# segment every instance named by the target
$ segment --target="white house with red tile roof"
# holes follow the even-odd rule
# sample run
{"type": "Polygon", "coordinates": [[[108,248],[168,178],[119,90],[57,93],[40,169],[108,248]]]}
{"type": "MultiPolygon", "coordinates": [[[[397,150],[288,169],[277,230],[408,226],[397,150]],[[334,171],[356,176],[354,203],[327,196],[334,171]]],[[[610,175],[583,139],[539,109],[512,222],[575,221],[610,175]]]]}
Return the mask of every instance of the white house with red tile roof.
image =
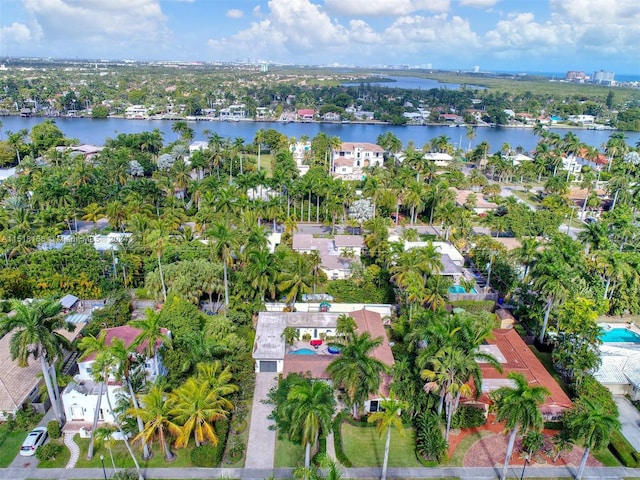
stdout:
{"type": "MultiPolygon", "coordinates": [[[[77,362],[79,373],[74,376],[74,381],[69,384],[62,393],[62,398],[65,414],[69,421],[92,422],[99,393],[99,383],[94,381],[92,374],[92,368],[97,354],[93,353],[77,362]]],[[[135,357],[142,361],[139,368],[143,368],[149,381],[153,381],[160,375],[166,374],[166,369],[162,364],[161,357],[159,352],[162,342],[158,341],[155,347],[155,353],[153,357],[149,358],[144,355],[147,345],[146,341],[136,348],[135,357]]],[[[129,325],[105,329],[105,345],[110,346],[115,338],[123,341],[126,347],[130,347],[142,331],[129,325]]],[[[121,384],[111,375],[105,387],[113,405],[116,400],[116,395],[123,394],[128,396],[128,392],[124,391],[121,384]]],[[[114,421],[113,415],[109,409],[105,391],[101,403],[100,420],[109,423],[114,421]]],[[[169,338],[171,333],[165,329],[161,330],[169,338]]]]}
{"type": "Polygon", "coordinates": [[[569,170],[573,174],[577,174],[581,173],[582,167],[587,166],[597,171],[601,171],[608,163],[608,158],[602,153],[598,152],[595,158],[589,158],[589,152],[586,148],[582,148],[576,153],[572,153],[568,155],[563,155],[562,160],[562,167],[565,171],[569,170]]]}
{"type": "Polygon", "coordinates": [[[384,161],[384,155],[385,151],[380,145],[364,142],[345,142],[337,149],[331,151],[331,171],[333,175],[348,180],[359,180],[363,178],[363,168],[377,166],[382,168],[384,161]]]}

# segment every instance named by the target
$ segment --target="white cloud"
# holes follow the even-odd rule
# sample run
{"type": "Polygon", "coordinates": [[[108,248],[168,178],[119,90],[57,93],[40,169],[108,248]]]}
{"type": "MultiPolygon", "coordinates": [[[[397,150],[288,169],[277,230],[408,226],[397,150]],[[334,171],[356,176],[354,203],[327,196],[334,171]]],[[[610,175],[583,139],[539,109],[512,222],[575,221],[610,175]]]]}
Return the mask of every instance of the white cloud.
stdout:
{"type": "Polygon", "coordinates": [[[416,16],[408,16],[399,18],[389,27],[385,30],[384,35],[386,41],[394,45],[401,50],[429,52],[424,49],[430,48],[437,49],[437,54],[450,53],[455,53],[461,50],[469,50],[478,46],[478,37],[471,29],[469,22],[457,16],[452,17],[450,21],[446,13],[430,17],[416,16]]]}
{"type": "Polygon", "coordinates": [[[460,5],[465,6],[469,6],[473,7],[484,8],[492,7],[500,0],[459,0],[460,5]]]}
{"type": "Polygon", "coordinates": [[[236,9],[231,9],[226,12],[226,16],[229,18],[235,19],[239,19],[244,17],[244,14],[242,10],[236,9]]]}
{"type": "Polygon", "coordinates": [[[24,0],[24,8],[32,18],[35,25],[42,33],[42,43],[46,42],[48,46],[77,44],[80,54],[104,51],[117,51],[117,47],[130,52],[132,47],[141,51],[147,50],[150,45],[158,46],[168,35],[163,14],[158,0],[24,0]]]}
{"type": "Polygon", "coordinates": [[[12,25],[0,27],[0,44],[4,45],[17,44],[23,44],[32,40],[32,34],[29,27],[21,23],[13,22],[12,25]]]}
{"type": "Polygon", "coordinates": [[[449,0],[347,0],[325,0],[325,5],[328,11],[335,15],[354,16],[391,16],[395,17],[410,14],[419,11],[443,12],[448,11],[450,4],[449,0]]]}
{"type": "Polygon", "coordinates": [[[348,36],[348,32],[346,28],[330,19],[328,15],[317,5],[305,0],[272,0],[268,2],[270,10],[265,19],[251,24],[250,28],[238,32],[230,37],[209,40],[209,45],[217,55],[227,55],[231,52],[240,57],[262,55],[268,54],[271,59],[280,54],[284,59],[289,53],[316,53],[319,49],[335,47],[346,43],[348,36]]]}

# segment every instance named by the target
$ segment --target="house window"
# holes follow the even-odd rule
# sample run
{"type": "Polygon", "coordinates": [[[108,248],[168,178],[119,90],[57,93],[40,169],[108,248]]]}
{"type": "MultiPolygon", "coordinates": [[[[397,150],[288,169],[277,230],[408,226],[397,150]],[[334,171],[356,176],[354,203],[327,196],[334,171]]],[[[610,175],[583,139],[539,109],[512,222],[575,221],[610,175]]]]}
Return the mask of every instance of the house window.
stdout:
{"type": "Polygon", "coordinates": [[[373,413],[376,412],[378,412],[379,408],[379,401],[375,400],[371,400],[373,401],[370,401],[370,406],[369,411],[373,413]]]}
{"type": "Polygon", "coordinates": [[[318,337],[318,333],[317,329],[318,328],[314,329],[314,332],[313,337],[316,338],[318,337]]]}

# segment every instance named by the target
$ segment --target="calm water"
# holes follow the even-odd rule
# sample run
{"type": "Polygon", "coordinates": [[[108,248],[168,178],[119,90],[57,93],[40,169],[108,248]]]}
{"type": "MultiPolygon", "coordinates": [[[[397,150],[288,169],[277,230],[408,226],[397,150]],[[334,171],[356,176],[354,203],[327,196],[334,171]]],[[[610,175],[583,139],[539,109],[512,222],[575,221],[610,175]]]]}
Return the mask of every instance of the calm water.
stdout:
{"type": "Polygon", "coordinates": [[[610,330],[604,332],[600,335],[600,339],[605,343],[618,343],[622,342],[633,343],[640,343],[640,335],[632,331],[625,328],[614,328],[610,330]]]}
{"type": "MultiPolygon", "coordinates": [[[[436,80],[417,77],[393,76],[384,76],[384,78],[392,80],[392,81],[381,82],[371,81],[342,83],[346,86],[356,86],[363,84],[381,87],[398,88],[417,90],[427,90],[437,88],[442,88],[452,90],[456,90],[460,88],[461,84],[451,83],[442,83],[436,80]]],[[[467,88],[484,90],[485,87],[470,85],[466,85],[467,88]]]]}
{"type": "MultiPolygon", "coordinates": [[[[435,137],[446,136],[452,144],[466,150],[469,144],[464,127],[432,126],[401,126],[357,124],[255,122],[251,121],[240,122],[199,121],[188,123],[195,131],[194,140],[207,140],[203,130],[208,130],[226,138],[240,138],[251,144],[258,129],[275,129],[290,137],[300,138],[304,135],[312,138],[321,132],[331,136],[338,136],[344,141],[368,142],[375,143],[378,136],[389,131],[398,137],[405,147],[409,141],[413,141],[416,146],[421,147],[435,137]]],[[[177,140],[178,135],[171,131],[173,121],[165,120],[144,120],[73,118],[55,118],[55,123],[67,137],[77,139],[82,143],[103,145],[107,137],[113,138],[122,133],[140,133],[158,128],[162,133],[165,144],[177,140]]],[[[533,150],[538,140],[531,128],[483,128],[476,128],[476,137],[472,142],[472,147],[485,140],[489,143],[491,152],[499,150],[503,144],[508,143],[513,149],[520,145],[526,150],[533,150]]],[[[6,131],[16,132],[21,129],[29,129],[44,120],[40,118],[13,117],[0,117],[2,124],[2,138],[6,138],[6,131]]],[[[583,143],[600,148],[607,140],[613,131],[601,131],[577,129],[573,131],[583,143]]],[[[627,144],[634,145],[640,141],[640,132],[625,132],[627,144]]],[[[563,136],[571,129],[549,129],[563,136]]]]}

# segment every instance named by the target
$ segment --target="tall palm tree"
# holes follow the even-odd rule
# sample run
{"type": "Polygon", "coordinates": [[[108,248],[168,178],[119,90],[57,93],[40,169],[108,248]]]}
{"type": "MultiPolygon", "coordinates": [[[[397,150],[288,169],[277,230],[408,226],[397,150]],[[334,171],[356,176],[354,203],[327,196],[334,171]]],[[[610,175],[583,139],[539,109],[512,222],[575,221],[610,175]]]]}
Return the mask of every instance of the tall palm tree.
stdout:
{"type": "Polygon", "coordinates": [[[404,426],[400,416],[402,409],[408,408],[408,404],[397,399],[392,394],[391,398],[380,401],[381,410],[370,415],[368,419],[368,423],[375,423],[377,431],[381,436],[386,430],[386,437],[381,480],[386,480],[389,453],[391,438],[391,431],[393,427],[402,435],[404,435],[404,426]]]}
{"type": "Polygon", "coordinates": [[[176,424],[180,426],[180,433],[177,437],[175,444],[177,448],[186,447],[192,435],[196,446],[200,446],[205,441],[210,441],[213,445],[217,445],[219,440],[215,428],[215,422],[228,416],[230,410],[221,405],[219,396],[212,392],[209,382],[191,377],[182,385],[174,391],[173,408],[170,413],[176,424]]]}
{"type": "Polygon", "coordinates": [[[19,367],[28,367],[30,357],[39,358],[43,376],[57,421],[62,425],[64,421],[64,413],[61,407],[59,391],[55,371],[52,372],[51,364],[57,357],[61,357],[64,350],[71,350],[70,342],[58,331],[63,328],[72,331],[73,327],[60,316],[61,306],[59,302],[37,300],[27,305],[18,301],[12,302],[12,309],[15,313],[11,316],[3,315],[0,319],[0,337],[11,333],[9,346],[12,360],[17,360],[19,367]]]}
{"type": "Polygon", "coordinates": [[[507,377],[515,382],[515,387],[502,387],[492,392],[491,397],[496,414],[496,421],[505,422],[505,429],[510,431],[505,461],[500,480],[506,480],[509,465],[518,431],[525,431],[531,429],[541,429],[543,425],[543,418],[539,408],[550,394],[546,387],[538,385],[530,385],[523,375],[515,372],[510,372],[507,377]]]}
{"type": "Polygon", "coordinates": [[[231,382],[233,378],[229,364],[222,370],[220,360],[209,363],[199,363],[196,365],[197,371],[196,378],[200,381],[208,382],[210,389],[210,393],[218,397],[221,405],[229,410],[233,408],[233,404],[226,397],[231,394],[238,391],[239,387],[231,382]]]}
{"type": "Polygon", "coordinates": [[[167,221],[162,219],[157,219],[153,224],[153,228],[149,233],[147,237],[147,241],[149,245],[156,254],[160,279],[162,287],[163,299],[166,303],[167,297],[167,290],[162,265],[161,258],[165,248],[170,242],[170,235],[173,231],[173,230],[167,221]]]}
{"type": "Polygon", "coordinates": [[[295,254],[289,263],[282,272],[278,275],[278,289],[286,294],[285,300],[289,309],[292,309],[297,299],[299,294],[310,292],[314,280],[313,273],[305,255],[299,254],[295,254]]]}
{"type": "MultiPolygon", "coordinates": [[[[94,454],[94,444],[95,440],[94,436],[100,416],[101,405],[107,380],[106,373],[92,365],[92,371],[98,382],[99,386],[94,413],[93,423],[90,435],[90,440],[87,455],[87,459],[92,459],[94,454]]],[[[83,337],[78,344],[78,348],[83,352],[78,360],[83,360],[92,355],[96,356],[101,353],[106,351],[108,347],[106,344],[106,330],[102,330],[98,336],[88,335],[83,337]]]]}
{"type": "Polygon", "coordinates": [[[334,411],[335,402],[332,388],[326,383],[322,381],[306,381],[294,385],[289,391],[282,413],[291,419],[289,433],[291,439],[299,439],[305,447],[305,467],[309,469],[311,456],[310,454],[311,446],[315,444],[321,434],[326,436],[331,430],[331,421],[334,411]]]}
{"type": "Polygon", "coordinates": [[[341,354],[327,366],[327,370],[335,385],[345,387],[348,401],[352,409],[352,415],[356,419],[360,407],[363,406],[369,394],[377,392],[380,387],[382,374],[387,372],[387,366],[379,360],[371,356],[372,351],[382,343],[382,337],[372,339],[367,331],[359,335],[355,333],[345,346],[341,346],[341,354]]]}
{"type": "Polygon", "coordinates": [[[234,255],[239,247],[239,240],[237,230],[223,222],[215,222],[211,229],[207,230],[206,235],[210,240],[211,244],[211,253],[214,258],[220,260],[223,265],[224,288],[225,298],[225,310],[227,310],[229,305],[229,292],[228,267],[234,264],[234,255]]]}
{"type": "Polygon", "coordinates": [[[129,410],[130,413],[139,417],[144,421],[144,429],[132,440],[135,442],[140,441],[145,445],[152,443],[154,436],[158,435],[159,441],[164,453],[165,461],[169,462],[176,459],[176,455],[171,450],[166,438],[167,433],[175,436],[179,436],[181,432],[180,427],[172,421],[170,413],[173,407],[173,397],[166,395],[163,388],[160,384],[154,384],[149,391],[141,400],[143,408],[136,407],[129,410]]]}
{"type": "Polygon", "coordinates": [[[605,447],[610,443],[611,434],[615,431],[619,431],[621,425],[616,415],[611,414],[599,403],[593,399],[585,398],[580,398],[575,407],[578,413],[569,417],[568,425],[572,433],[574,440],[582,440],[584,445],[584,452],[577,472],[575,476],[576,480],[580,480],[582,476],[589,454],[592,449],[600,449],[605,447]]]}
{"type": "MultiPolygon", "coordinates": [[[[151,360],[156,356],[156,352],[159,343],[170,349],[172,345],[171,339],[167,334],[162,331],[161,318],[160,311],[157,312],[148,307],[145,312],[145,318],[138,320],[132,320],[129,325],[141,331],[136,337],[132,345],[133,349],[144,345],[144,355],[151,360]]],[[[160,374],[158,367],[158,358],[154,363],[154,375],[157,376],[160,374]]]]}

